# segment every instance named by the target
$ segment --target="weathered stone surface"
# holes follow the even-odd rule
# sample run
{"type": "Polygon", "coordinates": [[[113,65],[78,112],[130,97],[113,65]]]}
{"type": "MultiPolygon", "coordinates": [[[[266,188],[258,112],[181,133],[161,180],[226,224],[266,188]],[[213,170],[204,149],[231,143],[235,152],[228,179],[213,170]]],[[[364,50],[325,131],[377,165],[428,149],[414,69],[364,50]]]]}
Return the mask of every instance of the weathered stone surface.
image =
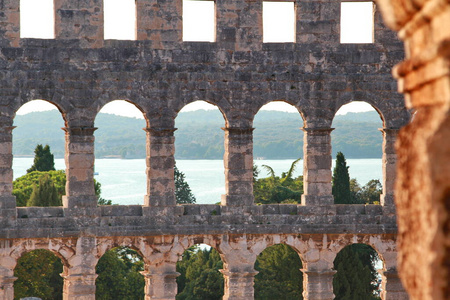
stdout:
{"type": "MultiPolygon", "coordinates": [[[[216,0],[216,43],[182,42],[182,1],[137,0],[137,41],[103,40],[103,0],[55,0],[55,39],[19,39],[19,0],[0,1],[0,259],[0,299],[13,299],[13,271],[18,258],[24,253],[36,249],[49,249],[64,260],[64,299],[95,299],[95,264],[106,251],[117,246],[126,246],[137,250],[145,260],[146,299],[174,299],[176,292],[175,264],[186,248],[198,243],[206,243],[218,250],[224,261],[225,299],[253,299],[254,263],[258,254],[271,245],[285,243],[294,248],[303,260],[305,277],[305,299],[332,299],[333,259],[343,247],[352,243],[366,243],[374,247],[385,261],[383,299],[402,299],[406,297],[396,275],[396,255],[397,227],[393,199],[396,158],[394,148],[397,130],[408,122],[409,116],[389,70],[404,57],[401,44],[382,22],[379,11],[375,9],[374,44],[339,44],[339,1],[296,1],[296,43],[262,43],[262,1],[216,0]],[[56,105],[65,121],[67,186],[62,208],[16,208],[12,191],[12,124],[16,112],[23,104],[35,99],[44,99],[56,105]],[[147,156],[146,160],[147,190],[143,206],[127,206],[97,207],[93,183],[95,116],[108,101],[126,99],[141,110],[146,121],[147,156]],[[343,105],[355,100],[368,102],[377,109],[383,120],[383,185],[382,206],[370,205],[363,206],[334,205],[331,190],[331,125],[336,111],[343,105]],[[304,121],[304,192],[301,205],[254,205],[252,180],[253,152],[252,121],[262,106],[274,100],[284,101],[296,107],[304,121]],[[196,100],[205,100],[219,108],[224,116],[224,157],[226,194],[222,198],[221,205],[175,205],[173,172],[175,117],[184,106],[196,100]]],[[[446,103],[446,58],[434,62],[436,68],[411,67],[416,61],[399,66],[396,73],[417,75],[403,76],[398,87],[410,93],[409,104],[419,105],[428,91],[428,81],[441,88],[439,103],[446,103]]],[[[402,26],[409,18],[403,16],[393,23],[402,26]]],[[[423,32],[421,38],[437,30],[423,32]]],[[[415,54],[421,51],[407,48],[415,54]]],[[[433,38],[442,38],[438,33],[433,38]]]]}

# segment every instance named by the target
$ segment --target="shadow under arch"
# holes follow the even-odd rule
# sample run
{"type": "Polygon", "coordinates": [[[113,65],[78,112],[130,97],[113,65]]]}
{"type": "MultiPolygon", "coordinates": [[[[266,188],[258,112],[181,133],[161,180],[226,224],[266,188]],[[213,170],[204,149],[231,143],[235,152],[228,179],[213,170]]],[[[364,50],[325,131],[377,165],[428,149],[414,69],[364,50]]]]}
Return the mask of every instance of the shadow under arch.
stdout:
{"type": "Polygon", "coordinates": [[[67,265],[61,255],[56,252],[46,249],[37,249],[23,252],[17,262],[17,264],[14,270],[14,276],[18,278],[14,283],[14,297],[18,299],[26,297],[38,297],[44,299],[53,299],[58,300],[63,298],[63,290],[64,280],[61,275],[67,265]]]}
{"type": "Polygon", "coordinates": [[[223,267],[224,262],[220,254],[215,248],[205,244],[195,244],[184,251],[180,259],[176,265],[176,271],[180,273],[176,280],[178,287],[178,293],[176,299],[185,299],[189,296],[199,299],[220,300],[224,294],[224,277],[220,271],[223,267]]]}
{"type": "Polygon", "coordinates": [[[268,299],[303,299],[303,274],[301,270],[303,269],[303,263],[300,255],[291,245],[280,243],[265,248],[257,257],[254,268],[259,272],[255,277],[254,282],[255,299],[259,300],[268,299]]]}
{"type": "Polygon", "coordinates": [[[95,133],[95,173],[96,179],[103,186],[102,191],[101,199],[106,199],[100,204],[121,204],[132,205],[136,204],[141,205],[146,194],[146,164],[143,160],[147,157],[147,139],[145,130],[148,126],[148,122],[145,115],[140,107],[134,103],[128,100],[114,100],[104,105],[98,112],[95,119],[95,126],[98,128],[95,133]]]}
{"type": "Polygon", "coordinates": [[[333,279],[333,291],[335,295],[335,299],[364,299],[373,300],[380,299],[381,289],[381,277],[378,272],[378,269],[383,269],[384,263],[376,250],[370,244],[355,243],[346,246],[338,252],[334,261],[334,269],[336,272],[333,279]]]}
{"type": "Polygon", "coordinates": [[[145,264],[143,256],[138,250],[133,247],[123,246],[115,246],[105,252],[98,261],[96,267],[96,273],[98,276],[96,280],[96,299],[144,299],[144,295],[145,281],[144,276],[140,273],[145,270],[145,264]]]}

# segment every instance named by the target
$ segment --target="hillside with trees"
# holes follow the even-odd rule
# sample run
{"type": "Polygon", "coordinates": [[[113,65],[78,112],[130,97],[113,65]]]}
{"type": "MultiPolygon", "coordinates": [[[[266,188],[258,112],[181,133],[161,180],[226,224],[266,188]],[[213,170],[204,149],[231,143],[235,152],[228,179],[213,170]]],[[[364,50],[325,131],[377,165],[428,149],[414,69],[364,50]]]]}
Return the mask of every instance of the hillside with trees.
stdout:
{"type": "MultiPolygon", "coordinates": [[[[225,126],[225,120],[219,111],[209,111],[200,110],[189,112],[181,112],[175,120],[176,151],[175,155],[177,159],[222,159],[224,151],[224,133],[221,128],[225,126]]],[[[301,129],[303,123],[299,114],[273,111],[260,111],[256,116],[254,122],[254,157],[269,159],[294,159],[303,156],[303,133],[301,129]]],[[[333,157],[339,151],[345,153],[347,158],[381,158],[382,135],[377,129],[383,126],[381,120],[377,112],[363,112],[336,116],[332,125],[335,129],[332,133],[333,157]]],[[[147,126],[143,119],[132,118],[100,113],[96,118],[95,125],[98,129],[95,133],[95,154],[97,158],[114,155],[123,158],[144,158],[146,154],[146,134],[143,128],[147,126]]],[[[64,132],[60,129],[65,126],[59,111],[45,111],[16,116],[14,124],[17,128],[13,131],[14,145],[14,156],[32,156],[36,143],[49,144],[56,158],[62,158],[64,154],[64,132]]]]}

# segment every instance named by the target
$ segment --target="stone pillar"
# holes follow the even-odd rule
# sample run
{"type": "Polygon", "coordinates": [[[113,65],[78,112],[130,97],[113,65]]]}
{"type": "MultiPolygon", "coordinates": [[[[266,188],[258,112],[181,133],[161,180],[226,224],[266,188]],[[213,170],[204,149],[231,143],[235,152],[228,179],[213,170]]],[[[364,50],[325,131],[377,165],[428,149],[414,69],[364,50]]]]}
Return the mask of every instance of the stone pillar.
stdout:
{"type": "Polygon", "coordinates": [[[162,49],[173,48],[169,44],[178,44],[182,42],[182,1],[169,1],[147,0],[136,0],[137,33],[137,40],[152,40],[152,49],[162,49]]]}
{"type": "Polygon", "coordinates": [[[174,145],[175,139],[174,134],[175,128],[146,128],[144,129],[147,133],[147,156],[146,160],[147,186],[147,194],[144,200],[144,205],[147,206],[159,207],[166,206],[176,206],[174,176],[174,169],[175,161],[174,157],[175,149],[174,145]]]}
{"type": "Polygon", "coordinates": [[[217,32],[216,40],[220,48],[239,51],[253,51],[262,49],[262,36],[263,32],[262,21],[262,1],[223,0],[216,1],[216,34],[217,32]]]}
{"type": "Polygon", "coordinates": [[[77,241],[76,250],[76,254],[68,260],[69,267],[64,266],[64,272],[60,275],[64,278],[63,295],[63,300],[95,300],[95,295],[96,287],[95,283],[97,276],[95,268],[98,261],[96,254],[96,237],[79,237],[77,241]]]}
{"type": "Polygon", "coordinates": [[[65,152],[66,174],[66,195],[63,199],[63,206],[66,208],[89,208],[97,206],[97,198],[95,194],[94,183],[94,165],[95,161],[94,150],[94,131],[98,128],[90,127],[71,127],[64,128],[66,141],[65,152]]]}
{"type": "Polygon", "coordinates": [[[331,139],[330,134],[333,128],[309,128],[305,127],[301,129],[305,132],[304,137],[304,169],[303,173],[304,185],[304,193],[302,196],[302,205],[330,205],[334,203],[334,199],[332,195],[332,173],[331,169],[332,165],[331,148],[331,139]]]}
{"type": "Polygon", "coordinates": [[[258,273],[258,271],[254,270],[252,265],[247,265],[243,264],[238,268],[234,268],[231,270],[226,270],[224,269],[219,271],[224,275],[224,293],[223,300],[231,300],[254,299],[254,278],[258,273]]]}
{"type": "Polygon", "coordinates": [[[56,39],[76,39],[80,41],[80,46],[88,48],[98,48],[103,46],[104,34],[104,25],[103,0],[83,0],[79,1],[65,0],[54,0],[55,18],[55,35],[56,39]]]}
{"type": "Polygon", "coordinates": [[[387,271],[381,271],[380,273],[382,276],[382,285],[381,290],[382,288],[381,299],[384,300],[408,300],[409,296],[403,286],[398,273],[396,269],[391,269],[387,271]]]}
{"type": "Polygon", "coordinates": [[[177,287],[176,278],[181,274],[176,271],[176,262],[165,262],[157,266],[153,265],[149,266],[147,271],[140,272],[145,276],[145,300],[152,300],[156,299],[161,300],[175,300],[177,293],[177,287]]]}
{"type": "Polygon", "coordinates": [[[0,220],[1,220],[0,224],[4,226],[15,220],[16,216],[16,202],[15,198],[12,194],[13,169],[12,168],[13,157],[12,152],[12,131],[15,127],[4,124],[0,124],[0,220]]]}
{"type": "Polygon", "coordinates": [[[380,197],[380,201],[381,205],[394,207],[394,189],[396,174],[396,167],[397,157],[395,151],[395,143],[396,139],[399,129],[383,128],[378,130],[380,130],[383,134],[383,144],[382,167],[382,171],[383,179],[382,177],[383,192],[380,197]]]}
{"type": "Polygon", "coordinates": [[[18,277],[14,277],[14,269],[17,263],[15,259],[9,256],[8,254],[11,250],[9,241],[5,240],[0,242],[0,251],[2,255],[0,257],[0,299],[5,300],[14,300],[14,283],[17,278],[18,277]]]}
{"type": "Polygon", "coordinates": [[[303,296],[305,300],[330,300],[334,299],[333,286],[333,279],[336,271],[331,269],[319,270],[311,270],[301,269],[304,275],[303,284],[303,296]]]}
{"type": "Polygon", "coordinates": [[[2,0],[0,6],[1,11],[0,18],[0,46],[6,47],[10,46],[15,47],[19,47],[20,37],[20,21],[19,2],[21,1],[15,0],[2,0]]]}
{"type": "Polygon", "coordinates": [[[225,132],[225,151],[224,158],[226,195],[222,196],[221,205],[240,207],[253,205],[254,201],[253,190],[253,135],[252,137],[253,128],[222,128],[225,132]]]}

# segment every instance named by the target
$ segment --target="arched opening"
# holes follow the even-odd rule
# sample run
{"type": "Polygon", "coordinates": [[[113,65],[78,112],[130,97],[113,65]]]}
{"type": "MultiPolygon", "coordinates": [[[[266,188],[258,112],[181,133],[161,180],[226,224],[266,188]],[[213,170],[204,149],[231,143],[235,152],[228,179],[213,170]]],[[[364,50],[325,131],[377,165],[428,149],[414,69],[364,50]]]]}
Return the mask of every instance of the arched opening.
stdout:
{"type": "Polygon", "coordinates": [[[13,195],[16,196],[17,206],[62,206],[61,198],[65,193],[65,163],[64,159],[65,147],[65,136],[61,128],[65,127],[65,123],[60,113],[55,105],[46,101],[40,100],[34,100],[23,105],[17,112],[14,121],[15,128],[13,132],[13,168],[14,172],[13,195]],[[35,200],[31,201],[32,196],[35,200]],[[52,201],[48,201],[51,197],[52,201]]]}
{"type": "Polygon", "coordinates": [[[18,278],[14,283],[14,299],[21,299],[27,297],[36,297],[45,300],[57,300],[62,299],[63,289],[63,279],[60,275],[63,271],[63,264],[60,258],[59,258],[49,250],[39,249],[25,253],[18,259],[17,264],[14,270],[14,276],[18,278]]]}
{"type": "Polygon", "coordinates": [[[106,252],[99,260],[96,267],[96,272],[98,276],[96,280],[96,289],[95,298],[100,300],[119,299],[144,299],[144,293],[145,281],[144,277],[140,272],[144,271],[144,262],[142,256],[136,251],[127,247],[116,247],[106,252]]]}
{"type": "Polygon", "coordinates": [[[383,136],[378,129],[383,127],[383,121],[380,114],[370,104],[358,101],[354,101],[341,107],[337,112],[332,124],[335,130],[331,133],[333,156],[337,160],[333,160],[333,194],[336,204],[380,204],[380,196],[382,192],[382,152],[383,136]]]}
{"type": "Polygon", "coordinates": [[[135,105],[123,100],[115,100],[105,105],[99,112],[95,121],[95,126],[98,128],[95,133],[95,180],[101,184],[101,198],[107,200],[103,204],[133,205],[135,204],[142,205],[144,196],[146,192],[146,175],[145,171],[146,167],[145,161],[146,155],[146,134],[143,128],[147,127],[143,114],[135,105]]]}
{"type": "Polygon", "coordinates": [[[383,263],[378,254],[370,245],[362,244],[352,244],[342,249],[337,255],[334,261],[334,270],[336,270],[333,281],[333,291],[335,295],[335,299],[364,299],[373,300],[380,299],[381,278],[378,272],[382,267],[383,263]]]}
{"type": "Polygon", "coordinates": [[[260,204],[283,203],[300,203],[303,192],[302,162],[303,154],[303,132],[299,129],[303,127],[303,120],[297,109],[293,106],[281,101],[276,101],[263,106],[254,118],[253,125],[255,129],[253,133],[254,177],[254,190],[255,202],[260,204]]]}
{"type": "MultiPolygon", "coordinates": [[[[225,127],[224,116],[217,107],[204,101],[196,101],[185,106],[179,113],[175,121],[177,130],[175,133],[175,149],[176,167],[185,177],[185,181],[189,186],[195,198],[195,203],[200,204],[213,204],[220,201],[221,195],[225,193],[224,180],[225,182],[223,161],[224,149],[224,131],[220,128],[225,127]]],[[[177,197],[177,203],[194,203],[191,201],[185,201],[183,198],[177,197]]],[[[180,185],[176,183],[176,189],[179,189],[180,185]]]]}
{"type": "Polygon", "coordinates": [[[136,40],[136,0],[104,0],[104,39],[127,40],[136,40]]]}
{"type": "Polygon", "coordinates": [[[259,300],[278,299],[303,299],[303,282],[302,263],[298,253],[289,246],[285,244],[277,244],[267,248],[259,254],[255,263],[255,269],[259,272],[255,277],[255,299],[259,300]]]}
{"type": "Polygon", "coordinates": [[[223,268],[223,263],[218,252],[213,248],[204,244],[197,244],[187,249],[182,255],[180,260],[177,262],[176,269],[181,275],[177,277],[178,293],[176,297],[176,300],[193,299],[221,300],[224,293],[224,279],[219,270],[223,268]]]}
{"type": "Polygon", "coordinates": [[[20,0],[20,38],[28,38],[51,39],[55,38],[54,0],[20,0]]]}

